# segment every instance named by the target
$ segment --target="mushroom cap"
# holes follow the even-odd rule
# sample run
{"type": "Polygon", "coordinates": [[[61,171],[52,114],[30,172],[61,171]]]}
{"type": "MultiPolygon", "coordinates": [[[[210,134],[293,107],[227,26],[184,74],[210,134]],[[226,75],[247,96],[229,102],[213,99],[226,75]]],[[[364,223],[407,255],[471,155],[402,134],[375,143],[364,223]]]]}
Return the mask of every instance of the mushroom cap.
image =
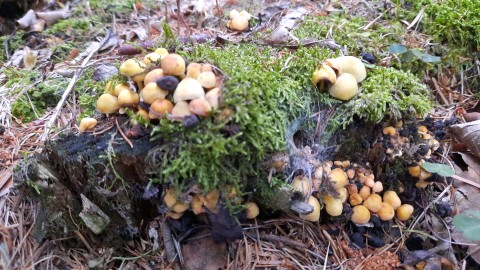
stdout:
{"type": "Polygon", "coordinates": [[[355,77],[357,82],[359,82],[363,81],[366,77],[366,70],[365,66],[362,61],[358,58],[353,56],[342,56],[335,59],[340,63],[342,69],[342,73],[347,73],[351,74],[355,77]]]}
{"type": "Polygon", "coordinates": [[[215,87],[216,85],[216,77],[214,73],[210,71],[205,71],[207,72],[201,72],[197,78],[197,79],[203,87],[207,89],[211,89],[215,87]]]}
{"type": "Polygon", "coordinates": [[[335,83],[329,88],[329,92],[333,97],[338,99],[341,100],[346,101],[351,99],[358,94],[358,86],[357,81],[353,75],[349,73],[344,73],[337,77],[337,78],[335,83]]]}
{"type": "Polygon", "coordinates": [[[328,175],[329,180],[332,182],[334,188],[337,189],[344,187],[348,184],[348,179],[346,173],[340,168],[336,168],[332,170],[328,175]]]}
{"type": "Polygon", "coordinates": [[[379,211],[381,208],[382,198],[377,194],[371,194],[365,201],[364,199],[363,205],[369,209],[371,211],[375,213],[379,211]]]}
{"type": "Polygon", "coordinates": [[[201,72],[202,65],[199,63],[193,63],[195,62],[191,63],[187,66],[187,70],[186,77],[188,77],[192,78],[197,79],[201,72]]]}
{"type": "Polygon", "coordinates": [[[211,191],[205,195],[205,200],[204,205],[211,211],[215,213],[217,212],[217,206],[220,196],[220,192],[216,189],[211,191]]]}
{"type": "Polygon", "coordinates": [[[320,213],[321,207],[319,201],[314,196],[310,196],[308,199],[308,204],[312,206],[313,208],[313,212],[309,214],[305,215],[300,215],[300,219],[301,218],[308,221],[314,222],[318,221],[320,217],[320,213]]]}
{"type": "Polygon", "coordinates": [[[148,66],[152,65],[153,64],[158,64],[160,61],[162,57],[161,55],[155,52],[145,55],[143,60],[144,64],[148,66]]]}
{"type": "Polygon", "coordinates": [[[144,102],[148,104],[152,104],[155,100],[160,99],[165,99],[168,94],[168,91],[163,90],[157,86],[158,85],[154,82],[149,82],[151,83],[146,84],[144,88],[140,91],[140,96],[144,102]]]}
{"type": "Polygon", "coordinates": [[[238,14],[241,16],[242,16],[248,20],[252,19],[251,18],[250,12],[249,14],[247,11],[243,10],[238,14]]]}
{"type": "Polygon", "coordinates": [[[96,104],[96,108],[100,113],[109,114],[117,112],[120,107],[119,104],[118,99],[116,96],[109,94],[102,94],[98,99],[96,104]]]}
{"type": "Polygon", "coordinates": [[[393,207],[389,204],[385,202],[381,202],[381,207],[377,214],[379,218],[383,221],[387,221],[393,219],[393,218],[395,215],[395,211],[393,207]]]}
{"type": "Polygon", "coordinates": [[[168,49],[162,48],[157,48],[155,51],[155,53],[159,54],[162,58],[167,55],[169,54],[167,50],[168,49]]]}
{"type": "Polygon", "coordinates": [[[409,219],[412,214],[414,210],[413,206],[409,204],[403,204],[396,209],[396,217],[401,221],[405,221],[409,219]]]}
{"type": "Polygon", "coordinates": [[[124,107],[128,107],[137,106],[139,103],[139,95],[133,91],[129,89],[127,91],[127,89],[121,91],[118,96],[118,101],[119,105],[122,109],[124,107]]]}
{"type": "Polygon", "coordinates": [[[202,116],[205,117],[209,115],[210,115],[212,108],[211,106],[206,99],[202,98],[198,98],[200,99],[195,99],[189,102],[189,110],[194,114],[198,116],[202,116]]]}
{"type": "Polygon", "coordinates": [[[205,99],[208,101],[212,108],[213,109],[217,109],[219,105],[219,100],[221,95],[221,91],[220,88],[214,88],[210,90],[205,94],[205,99]]]}
{"type": "Polygon", "coordinates": [[[94,118],[88,117],[84,117],[86,118],[82,118],[79,125],[79,130],[81,133],[94,128],[97,124],[97,120],[94,118]]]}
{"type": "Polygon", "coordinates": [[[172,102],[166,99],[156,99],[151,105],[149,109],[149,115],[150,119],[158,119],[162,117],[167,113],[171,112],[173,108],[173,106],[172,102]]]}
{"type": "Polygon", "coordinates": [[[239,16],[241,14],[235,9],[234,9],[230,11],[229,14],[229,18],[232,19],[233,19],[239,16]]]}
{"type": "Polygon", "coordinates": [[[321,89],[325,89],[336,82],[336,75],[334,70],[329,66],[325,64],[323,64],[316,70],[315,70],[312,77],[312,81],[314,85],[319,85],[320,90],[321,89]]]}
{"type": "Polygon", "coordinates": [[[185,60],[180,55],[171,53],[173,54],[169,54],[162,58],[161,63],[161,67],[165,75],[169,75],[180,76],[184,75],[186,66],[185,65],[185,60]]]}
{"type": "Polygon", "coordinates": [[[390,204],[394,209],[396,209],[401,205],[401,201],[397,193],[394,191],[388,190],[390,191],[386,191],[383,195],[383,201],[390,204]]]}
{"type": "Polygon", "coordinates": [[[349,202],[351,206],[355,206],[361,204],[363,201],[362,197],[357,193],[356,193],[349,195],[349,202]]]}
{"type": "Polygon", "coordinates": [[[201,68],[201,72],[213,71],[212,65],[208,63],[203,63],[205,64],[202,64],[201,68]]]}
{"type": "Polygon", "coordinates": [[[139,61],[136,59],[128,59],[120,66],[119,70],[122,75],[129,76],[129,77],[137,75],[144,72],[146,67],[144,63],[139,61]]]}
{"type": "Polygon", "coordinates": [[[354,207],[353,208],[352,212],[353,211],[351,219],[353,223],[360,225],[368,223],[371,217],[370,212],[365,206],[361,205],[358,205],[354,207]]]}
{"type": "Polygon", "coordinates": [[[296,177],[295,177],[291,184],[293,189],[294,190],[302,193],[304,196],[305,197],[309,196],[312,192],[312,188],[311,181],[306,177],[298,176],[296,177]]]}
{"type": "Polygon", "coordinates": [[[236,31],[243,31],[247,29],[248,27],[248,19],[243,16],[237,16],[229,21],[228,27],[236,31]]]}
{"type": "Polygon", "coordinates": [[[340,61],[337,60],[337,58],[332,58],[324,60],[322,64],[323,64],[330,67],[335,72],[336,76],[340,76],[338,75],[342,74],[342,66],[340,62],[340,61]]]}
{"type": "Polygon", "coordinates": [[[197,215],[198,215],[204,212],[206,211],[203,208],[204,203],[205,199],[204,196],[203,196],[199,194],[195,194],[193,197],[191,205],[192,210],[196,216],[197,215]]]}
{"type": "Polygon", "coordinates": [[[119,95],[121,91],[126,90],[130,90],[130,87],[128,83],[120,83],[122,84],[118,84],[114,87],[113,94],[113,95],[118,97],[118,95],[119,95]]]}
{"type": "Polygon", "coordinates": [[[199,82],[195,79],[187,77],[181,81],[180,82],[177,87],[174,93],[173,98],[175,103],[182,101],[192,100],[196,99],[203,98],[205,97],[205,93],[202,87],[199,82]]]}
{"type": "Polygon", "coordinates": [[[152,70],[146,74],[144,80],[144,84],[147,85],[148,83],[155,82],[160,78],[163,76],[164,76],[163,71],[161,68],[157,68],[152,70]]]}
{"type": "Polygon", "coordinates": [[[189,109],[189,105],[188,102],[184,101],[180,101],[176,103],[171,112],[172,116],[179,117],[183,117],[189,115],[193,114],[192,113],[189,109]]]}
{"type": "Polygon", "coordinates": [[[340,198],[337,199],[329,195],[325,195],[323,198],[323,203],[325,204],[327,213],[331,216],[339,216],[342,214],[343,210],[343,206],[342,202],[340,198]]]}
{"type": "Polygon", "coordinates": [[[247,219],[253,219],[257,217],[260,211],[258,205],[254,202],[247,202],[243,204],[246,208],[245,211],[247,219]]]}

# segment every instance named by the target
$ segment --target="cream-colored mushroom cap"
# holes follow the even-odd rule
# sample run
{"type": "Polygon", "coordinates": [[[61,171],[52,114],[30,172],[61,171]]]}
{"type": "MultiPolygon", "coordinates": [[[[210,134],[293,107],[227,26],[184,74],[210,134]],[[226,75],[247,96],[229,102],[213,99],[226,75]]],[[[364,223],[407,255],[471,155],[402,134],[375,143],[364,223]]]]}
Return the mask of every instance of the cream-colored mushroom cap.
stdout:
{"type": "Polygon", "coordinates": [[[246,208],[246,215],[247,219],[253,219],[257,217],[260,211],[258,205],[254,202],[247,202],[243,204],[246,208]]]}
{"type": "Polygon", "coordinates": [[[143,60],[144,64],[146,64],[148,66],[152,64],[158,64],[162,58],[160,54],[154,52],[146,55],[143,60]]]}
{"type": "Polygon", "coordinates": [[[146,67],[145,64],[135,59],[128,59],[120,66],[119,70],[122,75],[129,76],[134,76],[144,72],[146,67]]]}
{"type": "Polygon", "coordinates": [[[202,87],[199,82],[195,79],[187,77],[187,78],[183,79],[178,85],[174,93],[173,98],[175,103],[182,101],[192,100],[196,99],[203,98],[205,97],[205,93],[202,87]]]}
{"type": "Polygon", "coordinates": [[[340,64],[342,68],[342,73],[349,73],[353,75],[357,81],[358,82],[359,82],[363,81],[366,77],[366,70],[365,66],[362,61],[358,58],[353,56],[343,56],[336,58],[336,59],[340,64]]]}
{"type": "Polygon", "coordinates": [[[219,105],[219,100],[221,95],[221,91],[220,88],[215,88],[210,90],[206,93],[205,98],[209,103],[211,105],[212,109],[217,109],[219,105]]]}
{"type": "Polygon", "coordinates": [[[210,71],[206,71],[208,72],[204,72],[200,73],[197,79],[203,87],[207,89],[211,89],[215,87],[216,85],[216,77],[214,73],[210,71]]]}
{"type": "Polygon", "coordinates": [[[180,55],[176,54],[169,54],[162,58],[161,63],[161,67],[165,75],[183,76],[185,72],[186,67],[185,60],[180,55]]]}
{"type": "Polygon", "coordinates": [[[300,215],[300,219],[301,218],[308,221],[314,222],[318,221],[320,217],[320,213],[321,207],[319,202],[314,196],[310,196],[307,203],[313,207],[313,212],[309,214],[305,215],[300,215]]]}
{"type": "Polygon", "coordinates": [[[139,101],[139,95],[131,90],[129,89],[127,90],[123,90],[119,93],[118,98],[118,102],[120,107],[129,107],[138,105],[139,101]]]}
{"type": "Polygon", "coordinates": [[[229,21],[228,26],[230,28],[233,30],[239,31],[243,31],[247,29],[248,27],[248,19],[243,16],[237,16],[229,21]]]}
{"type": "Polygon", "coordinates": [[[345,101],[349,100],[356,96],[358,93],[358,86],[357,81],[353,75],[349,73],[344,73],[337,77],[336,81],[329,89],[329,93],[335,98],[345,101]]]}
{"type": "Polygon", "coordinates": [[[165,99],[168,94],[168,91],[164,90],[162,90],[155,82],[151,82],[147,84],[146,84],[144,88],[140,91],[140,96],[145,103],[152,104],[155,100],[160,99],[165,99]]]}
{"type": "Polygon", "coordinates": [[[97,120],[95,118],[87,117],[86,118],[82,118],[79,125],[79,130],[81,133],[94,128],[97,124],[97,120]]]}
{"type": "Polygon", "coordinates": [[[188,102],[184,101],[180,101],[176,103],[172,110],[172,116],[179,117],[183,117],[189,115],[190,115],[193,113],[189,110],[189,106],[188,102]]]}
{"type": "Polygon", "coordinates": [[[157,68],[152,70],[146,74],[144,80],[144,84],[146,85],[152,82],[155,82],[164,75],[163,72],[164,71],[160,68],[157,68]]]}
{"type": "Polygon", "coordinates": [[[117,112],[119,108],[119,105],[117,97],[110,94],[102,94],[97,101],[96,106],[97,111],[101,112],[99,113],[109,114],[117,112]]]}

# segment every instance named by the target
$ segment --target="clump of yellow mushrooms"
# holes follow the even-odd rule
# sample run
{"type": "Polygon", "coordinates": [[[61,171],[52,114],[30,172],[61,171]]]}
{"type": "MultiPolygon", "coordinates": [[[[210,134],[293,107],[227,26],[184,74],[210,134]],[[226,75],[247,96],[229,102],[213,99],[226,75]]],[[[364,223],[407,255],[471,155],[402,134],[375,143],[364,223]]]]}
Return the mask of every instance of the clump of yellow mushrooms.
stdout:
{"type": "MultiPolygon", "coordinates": [[[[165,48],[160,48],[148,54],[142,59],[129,59],[122,63],[119,69],[120,74],[125,76],[125,81],[115,85],[110,82],[106,85],[105,92],[97,99],[96,108],[98,112],[109,115],[119,113],[124,113],[126,108],[134,110],[136,114],[148,120],[166,117],[172,120],[182,121],[187,116],[208,117],[212,111],[218,108],[221,94],[220,80],[213,71],[212,65],[205,63],[191,63],[187,66],[184,58],[178,54],[170,53],[165,48]]],[[[80,131],[84,131],[94,128],[92,119],[81,120],[80,131]]]]}
{"type": "Polygon", "coordinates": [[[359,58],[352,56],[339,56],[341,57],[324,60],[314,72],[312,76],[312,81],[319,89],[323,91],[327,90],[335,98],[345,101],[349,100],[356,96],[359,91],[358,84],[366,78],[367,74],[365,66],[359,58]]]}
{"type": "Polygon", "coordinates": [[[307,215],[299,215],[305,220],[314,222],[319,221],[320,217],[321,209],[325,208],[326,213],[333,218],[342,215],[345,204],[348,204],[354,209],[350,220],[357,225],[363,225],[368,223],[372,215],[376,215],[383,221],[387,221],[391,220],[395,217],[401,221],[405,221],[409,219],[412,214],[414,209],[411,205],[402,203],[397,193],[392,190],[384,191],[382,182],[376,181],[373,172],[356,164],[349,161],[329,161],[318,164],[311,178],[301,175],[294,178],[291,184],[293,190],[302,194],[305,199],[305,202],[312,206],[313,212],[307,215]],[[320,190],[323,181],[329,181],[329,184],[336,192],[327,192],[320,190]]]}
{"type": "Polygon", "coordinates": [[[244,10],[240,12],[234,9],[230,11],[229,16],[230,20],[227,23],[227,27],[231,29],[232,30],[241,32],[247,30],[247,29],[249,25],[249,20],[251,19],[251,15],[247,12],[244,10]]]}

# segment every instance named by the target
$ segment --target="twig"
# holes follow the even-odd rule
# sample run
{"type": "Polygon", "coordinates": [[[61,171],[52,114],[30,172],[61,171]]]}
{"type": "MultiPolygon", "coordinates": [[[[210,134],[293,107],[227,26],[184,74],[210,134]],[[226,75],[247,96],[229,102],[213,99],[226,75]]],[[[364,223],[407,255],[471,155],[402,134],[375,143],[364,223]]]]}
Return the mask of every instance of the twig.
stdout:
{"type": "Polygon", "coordinates": [[[167,255],[167,259],[170,264],[174,262],[177,256],[170,228],[169,227],[165,222],[159,222],[160,224],[160,228],[162,232],[162,235],[166,253],[167,255]]]}
{"type": "Polygon", "coordinates": [[[417,22],[421,20],[424,14],[425,10],[427,6],[424,6],[419,12],[412,22],[408,25],[407,30],[414,26],[417,22]]]}
{"type": "Polygon", "coordinates": [[[438,84],[438,83],[435,78],[432,77],[432,80],[434,84],[436,90],[438,94],[439,94],[443,101],[445,105],[450,105],[450,103],[446,98],[442,92],[438,84]]]}
{"type": "Polygon", "coordinates": [[[117,127],[118,132],[119,131],[121,135],[130,147],[133,148],[133,144],[132,143],[124,133],[119,124],[117,119],[115,119],[115,123],[117,127]]]}
{"type": "Polygon", "coordinates": [[[45,141],[48,137],[48,135],[52,128],[65,102],[68,97],[73,89],[75,84],[83,74],[85,67],[90,59],[92,58],[94,54],[98,52],[110,38],[112,33],[109,29],[106,37],[96,46],[84,60],[80,68],[76,71],[74,75],[62,96],[53,113],[49,120],[46,124],[44,134],[40,138],[41,141],[45,141]]]}

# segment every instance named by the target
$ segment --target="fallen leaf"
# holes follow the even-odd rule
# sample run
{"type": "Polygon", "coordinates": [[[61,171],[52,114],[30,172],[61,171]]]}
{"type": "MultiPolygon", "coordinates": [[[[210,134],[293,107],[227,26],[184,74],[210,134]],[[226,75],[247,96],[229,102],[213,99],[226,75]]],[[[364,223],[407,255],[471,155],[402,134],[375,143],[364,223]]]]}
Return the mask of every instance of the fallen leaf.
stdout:
{"type": "Polygon", "coordinates": [[[0,197],[1,197],[9,193],[9,191],[13,184],[13,180],[12,175],[13,171],[12,167],[10,167],[0,172],[0,197]]]}
{"type": "Polygon", "coordinates": [[[453,125],[450,127],[450,131],[457,141],[464,143],[467,147],[475,156],[480,157],[480,120],[475,121],[466,123],[453,125]]]}
{"type": "Polygon", "coordinates": [[[182,246],[182,253],[184,260],[185,269],[189,270],[198,269],[209,270],[226,269],[228,262],[228,251],[226,242],[214,242],[208,230],[201,232],[192,239],[182,246]]]}
{"type": "Polygon", "coordinates": [[[35,67],[37,60],[37,56],[38,52],[35,51],[30,49],[29,47],[25,47],[24,50],[23,64],[25,69],[30,70],[31,70],[35,67]]]}

